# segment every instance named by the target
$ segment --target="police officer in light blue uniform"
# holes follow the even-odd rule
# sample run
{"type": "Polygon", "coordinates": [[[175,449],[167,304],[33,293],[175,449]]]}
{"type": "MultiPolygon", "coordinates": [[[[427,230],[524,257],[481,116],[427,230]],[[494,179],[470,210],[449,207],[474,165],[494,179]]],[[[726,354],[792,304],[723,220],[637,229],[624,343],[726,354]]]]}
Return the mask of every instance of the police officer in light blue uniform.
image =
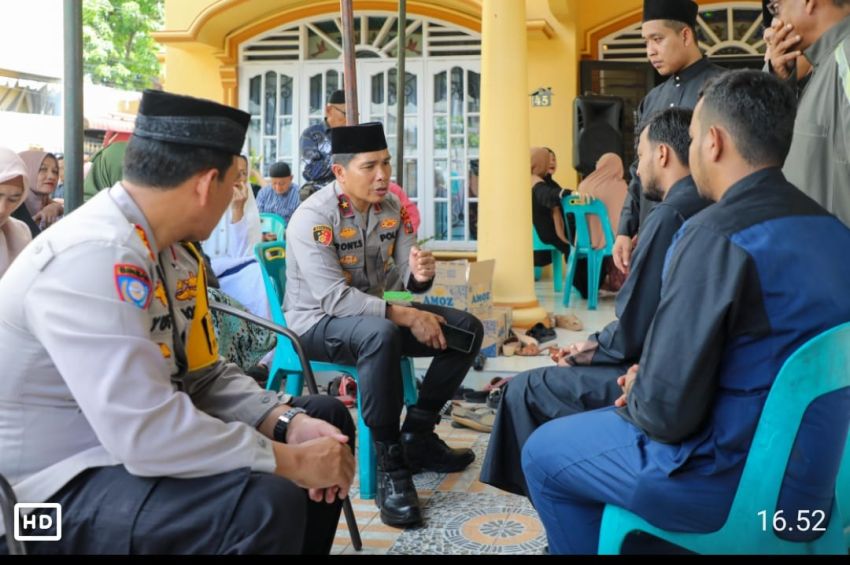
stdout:
{"type": "Polygon", "coordinates": [[[393,290],[428,291],[435,275],[435,262],[432,253],[416,248],[414,226],[396,197],[389,193],[390,157],[381,123],[331,129],[336,180],[312,196],[296,210],[287,229],[287,284],[284,307],[288,325],[301,336],[310,359],[358,366],[362,399],[361,412],[374,437],[378,455],[377,501],[383,522],[395,526],[409,526],[421,523],[421,511],[410,473],[423,469],[439,472],[459,472],[475,459],[471,449],[450,449],[434,432],[440,409],[463,381],[479,349],[484,331],[479,320],[466,312],[436,306],[387,304],[382,293],[393,290]],[[399,427],[403,398],[400,363],[401,356],[434,357],[421,388],[417,405],[409,408],[401,433],[399,427]],[[448,323],[473,333],[474,337],[471,352],[448,350],[441,325],[448,323]]]}

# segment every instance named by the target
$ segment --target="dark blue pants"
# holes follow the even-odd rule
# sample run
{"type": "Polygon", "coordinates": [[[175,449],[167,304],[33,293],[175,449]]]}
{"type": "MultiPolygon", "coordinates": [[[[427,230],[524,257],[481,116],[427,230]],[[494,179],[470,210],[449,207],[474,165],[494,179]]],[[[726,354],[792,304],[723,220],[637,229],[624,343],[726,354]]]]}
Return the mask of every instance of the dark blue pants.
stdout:
{"type": "MultiPolygon", "coordinates": [[[[311,502],[305,491],[287,479],[271,474],[254,472],[245,468],[217,475],[191,479],[137,477],[128,473],[122,465],[85,470],[49,500],[62,504],[62,540],[57,542],[27,542],[26,551],[33,554],[328,554],[332,545],[341,510],[341,502],[330,504],[311,502]]],[[[355,429],[348,410],[336,399],[319,395],[295,399],[291,404],[305,408],[313,416],[333,423],[353,440],[355,429]]],[[[4,539],[0,537],[0,555],[7,552],[4,539]]]]}
{"type": "Polygon", "coordinates": [[[527,440],[522,453],[522,465],[532,501],[547,532],[550,552],[554,554],[593,554],[597,553],[600,525],[605,504],[614,504],[638,514],[659,527],[679,531],[703,532],[717,530],[725,522],[740,475],[740,468],[714,476],[709,468],[683,470],[670,476],[656,466],[654,451],[676,450],[678,446],[658,444],[616,413],[613,407],[556,419],[542,426],[527,440]]]}
{"type": "Polygon", "coordinates": [[[512,493],[529,496],[521,465],[521,455],[523,446],[534,431],[547,422],[565,416],[611,406],[622,393],[615,380],[626,372],[628,366],[597,366],[565,367],[553,366],[528,371],[518,374],[503,386],[503,394],[491,434],[480,476],[482,482],[512,493]]]}
{"type": "Polygon", "coordinates": [[[483,338],[483,327],[480,321],[471,314],[450,308],[417,304],[413,307],[443,316],[450,325],[461,327],[476,335],[471,353],[463,353],[449,349],[442,351],[432,349],[418,341],[408,328],[403,328],[384,318],[361,316],[338,318],[326,316],[301,337],[307,356],[312,360],[356,366],[361,380],[358,384],[362,398],[362,414],[365,422],[371,429],[398,430],[403,402],[403,389],[400,364],[402,356],[419,357],[434,357],[419,391],[418,407],[436,413],[445,402],[451,398],[464,379],[480,349],[483,338]]]}

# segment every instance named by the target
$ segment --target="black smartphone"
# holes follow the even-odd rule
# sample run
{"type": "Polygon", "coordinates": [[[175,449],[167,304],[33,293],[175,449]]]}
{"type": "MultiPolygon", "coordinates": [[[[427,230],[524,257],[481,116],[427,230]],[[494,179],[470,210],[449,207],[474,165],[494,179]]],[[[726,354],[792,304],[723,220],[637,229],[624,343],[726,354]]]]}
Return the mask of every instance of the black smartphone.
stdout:
{"type": "Polygon", "coordinates": [[[474,333],[458,327],[449,325],[443,325],[442,330],[446,340],[448,348],[464,353],[471,353],[474,344],[475,336],[474,333]]]}

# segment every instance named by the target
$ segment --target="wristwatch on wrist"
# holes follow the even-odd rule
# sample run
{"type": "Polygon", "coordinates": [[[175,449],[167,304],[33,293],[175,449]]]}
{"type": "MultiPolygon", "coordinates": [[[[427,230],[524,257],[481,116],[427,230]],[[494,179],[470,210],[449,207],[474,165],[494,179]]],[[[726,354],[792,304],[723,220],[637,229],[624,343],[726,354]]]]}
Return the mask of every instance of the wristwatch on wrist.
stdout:
{"type": "Polygon", "coordinates": [[[278,419],[273,432],[273,439],[278,442],[286,443],[286,436],[289,424],[298,414],[306,413],[305,409],[297,407],[293,407],[280,416],[278,419]]]}

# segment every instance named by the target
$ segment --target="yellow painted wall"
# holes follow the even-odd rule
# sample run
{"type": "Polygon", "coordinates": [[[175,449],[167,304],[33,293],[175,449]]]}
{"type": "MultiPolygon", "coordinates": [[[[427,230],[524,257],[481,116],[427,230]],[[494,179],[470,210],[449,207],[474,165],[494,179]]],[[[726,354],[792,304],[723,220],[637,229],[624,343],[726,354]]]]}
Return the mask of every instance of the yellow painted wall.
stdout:
{"type": "Polygon", "coordinates": [[[527,0],[527,16],[529,20],[544,20],[551,28],[555,35],[550,39],[539,33],[530,33],[528,40],[528,94],[542,87],[551,87],[553,94],[551,107],[532,107],[529,97],[529,130],[531,146],[549,146],[558,156],[559,168],[555,176],[556,180],[565,187],[576,187],[577,175],[572,166],[572,154],[573,102],[578,89],[578,70],[576,24],[576,0],[558,0],[560,9],[557,15],[552,13],[550,2],[542,0],[527,0]]]}
{"type": "Polygon", "coordinates": [[[164,75],[164,88],[170,92],[200,97],[222,102],[224,97],[218,59],[214,56],[215,50],[209,46],[187,43],[172,44],[166,48],[166,63],[164,75]]]}

